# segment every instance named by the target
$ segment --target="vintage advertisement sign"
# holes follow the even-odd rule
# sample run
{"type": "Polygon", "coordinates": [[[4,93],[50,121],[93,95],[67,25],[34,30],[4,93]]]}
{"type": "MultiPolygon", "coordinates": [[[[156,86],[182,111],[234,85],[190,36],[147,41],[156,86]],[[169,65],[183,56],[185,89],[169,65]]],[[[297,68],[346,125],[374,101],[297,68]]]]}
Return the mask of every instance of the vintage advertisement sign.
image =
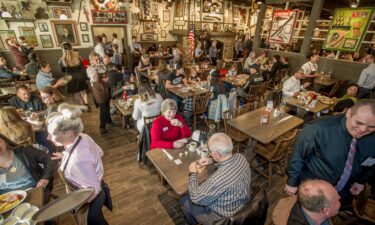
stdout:
{"type": "Polygon", "coordinates": [[[374,8],[359,8],[355,9],[349,8],[337,8],[335,10],[327,36],[322,49],[337,50],[349,52],[354,52],[358,50],[361,42],[364,37],[366,31],[370,20],[371,20],[374,8]]]}
{"type": "Polygon", "coordinates": [[[272,22],[269,37],[269,42],[271,43],[286,44],[290,44],[292,37],[295,23],[297,15],[297,11],[295,10],[274,10],[272,18],[272,22]]]}

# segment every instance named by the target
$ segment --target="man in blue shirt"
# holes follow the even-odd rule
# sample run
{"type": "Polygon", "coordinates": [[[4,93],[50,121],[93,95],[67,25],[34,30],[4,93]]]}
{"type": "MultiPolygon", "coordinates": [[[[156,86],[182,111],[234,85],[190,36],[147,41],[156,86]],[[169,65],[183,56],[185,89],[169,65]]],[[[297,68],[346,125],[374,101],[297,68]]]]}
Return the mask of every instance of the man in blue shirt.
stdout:
{"type": "Polygon", "coordinates": [[[41,111],[45,109],[45,106],[42,101],[38,96],[32,96],[28,87],[24,85],[20,85],[16,87],[16,95],[9,99],[9,104],[14,107],[23,109],[25,111],[37,112],[41,111]]]}

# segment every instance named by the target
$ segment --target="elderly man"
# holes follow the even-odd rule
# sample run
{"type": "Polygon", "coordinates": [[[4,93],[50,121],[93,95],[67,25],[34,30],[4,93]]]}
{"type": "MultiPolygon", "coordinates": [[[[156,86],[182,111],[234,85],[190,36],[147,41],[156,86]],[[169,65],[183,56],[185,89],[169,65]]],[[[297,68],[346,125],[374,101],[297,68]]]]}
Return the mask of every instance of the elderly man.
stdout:
{"type": "Polygon", "coordinates": [[[341,205],[339,200],[340,198],[336,190],[331,184],[326,181],[320,180],[307,180],[299,186],[298,194],[298,198],[295,196],[284,198],[279,201],[273,212],[273,223],[276,225],[284,225],[288,224],[307,225],[313,224],[320,225],[330,225],[330,218],[336,215],[341,205]]]}
{"type": "Polygon", "coordinates": [[[199,223],[205,225],[212,224],[214,222],[223,218],[232,216],[244,207],[250,201],[250,192],[251,172],[249,164],[242,154],[232,154],[233,144],[230,137],[223,133],[217,133],[212,136],[208,142],[209,149],[211,153],[212,159],[208,158],[203,158],[196,162],[191,163],[189,169],[189,194],[183,196],[180,201],[180,205],[185,216],[189,224],[195,224],[199,223]],[[199,168],[213,163],[213,159],[216,162],[217,170],[203,183],[199,185],[197,174],[199,168]]]}
{"type": "Polygon", "coordinates": [[[294,146],[287,170],[288,179],[285,190],[290,195],[296,193],[298,184],[305,179],[316,178],[325,180],[335,186],[340,195],[344,199],[350,199],[349,190],[353,195],[357,195],[363,190],[367,177],[372,174],[375,155],[375,100],[371,99],[365,99],[360,101],[351,108],[344,114],[324,118],[306,125],[298,137],[294,146]]]}
{"type": "Polygon", "coordinates": [[[16,95],[9,99],[9,104],[14,107],[16,108],[20,108],[26,111],[30,111],[35,112],[41,111],[45,109],[45,106],[40,98],[36,96],[31,95],[30,91],[28,87],[24,85],[18,85],[16,89],[16,95]]]}
{"type": "Polygon", "coordinates": [[[0,57],[0,79],[14,79],[18,77],[18,75],[12,72],[7,68],[6,63],[6,59],[5,61],[4,57],[0,57]]]}
{"type": "Polygon", "coordinates": [[[283,83],[283,89],[282,87],[283,96],[286,97],[297,97],[300,93],[301,90],[307,88],[310,84],[309,82],[305,82],[302,86],[300,83],[300,78],[301,80],[304,76],[304,73],[302,69],[298,69],[293,76],[292,76],[287,80],[283,83]]]}

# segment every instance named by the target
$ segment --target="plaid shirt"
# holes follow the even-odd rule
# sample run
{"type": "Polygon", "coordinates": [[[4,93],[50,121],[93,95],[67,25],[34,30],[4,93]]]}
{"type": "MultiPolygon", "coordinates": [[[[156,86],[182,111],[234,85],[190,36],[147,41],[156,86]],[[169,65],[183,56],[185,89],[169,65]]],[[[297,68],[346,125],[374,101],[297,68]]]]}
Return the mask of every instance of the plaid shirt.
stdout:
{"type": "Polygon", "coordinates": [[[186,112],[193,112],[194,107],[193,106],[193,98],[191,97],[186,98],[188,99],[183,100],[183,104],[184,104],[183,110],[186,112]]]}
{"type": "Polygon", "coordinates": [[[249,164],[242,154],[235,154],[229,159],[216,165],[219,168],[204,182],[200,186],[196,174],[192,174],[189,178],[189,192],[192,202],[196,204],[208,207],[216,213],[225,217],[228,217],[233,215],[244,207],[250,199],[251,190],[250,192],[251,172],[249,164]]]}

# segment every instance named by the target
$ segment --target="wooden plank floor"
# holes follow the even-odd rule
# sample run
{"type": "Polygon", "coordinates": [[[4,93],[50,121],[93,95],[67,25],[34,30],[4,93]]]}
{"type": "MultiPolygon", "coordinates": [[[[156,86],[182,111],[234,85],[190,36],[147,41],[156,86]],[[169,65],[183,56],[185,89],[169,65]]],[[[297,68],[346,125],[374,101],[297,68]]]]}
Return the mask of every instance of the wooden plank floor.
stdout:
{"type": "MultiPolygon", "coordinates": [[[[105,173],[104,179],[109,184],[114,204],[114,209],[112,213],[105,208],[104,213],[107,220],[111,225],[134,224],[142,225],[171,224],[186,224],[178,204],[178,200],[174,196],[173,192],[168,185],[162,185],[158,176],[153,169],[149,170],[137,162],[136,157],[137,157],[136,136],[128,131],[121,128],[121,121],[118,115],[113,116],[114,121],[119,125],[115,127],[109,127],[109,132],[104,135],[99,134],[98,115],[98,110],[93,108],[92,112],[83,114],[84,127],[85,131],[100,145],[104,152],[103,158],[105,173]]],[[[275,203],[282,195],[282,190],[285,184],[285,179],[277,175],[273,178],[273,183],[268,195],[270,204],[269,213],[273,208],[275,203]]],[[[53,192],[59,195],[64,195],[65,190],[63,185],[58,179],[53,192]]],[[[71,216],[67,215],[60,218],[60,224],[69,225],[75,224],[71,216]]],[[[254,173],[252,182],[253,182],[266,188],[265,179],[260,178],[254,173]]],[[[270,223],[270,217],[268,216],[266,224],[270,223]]]]}

